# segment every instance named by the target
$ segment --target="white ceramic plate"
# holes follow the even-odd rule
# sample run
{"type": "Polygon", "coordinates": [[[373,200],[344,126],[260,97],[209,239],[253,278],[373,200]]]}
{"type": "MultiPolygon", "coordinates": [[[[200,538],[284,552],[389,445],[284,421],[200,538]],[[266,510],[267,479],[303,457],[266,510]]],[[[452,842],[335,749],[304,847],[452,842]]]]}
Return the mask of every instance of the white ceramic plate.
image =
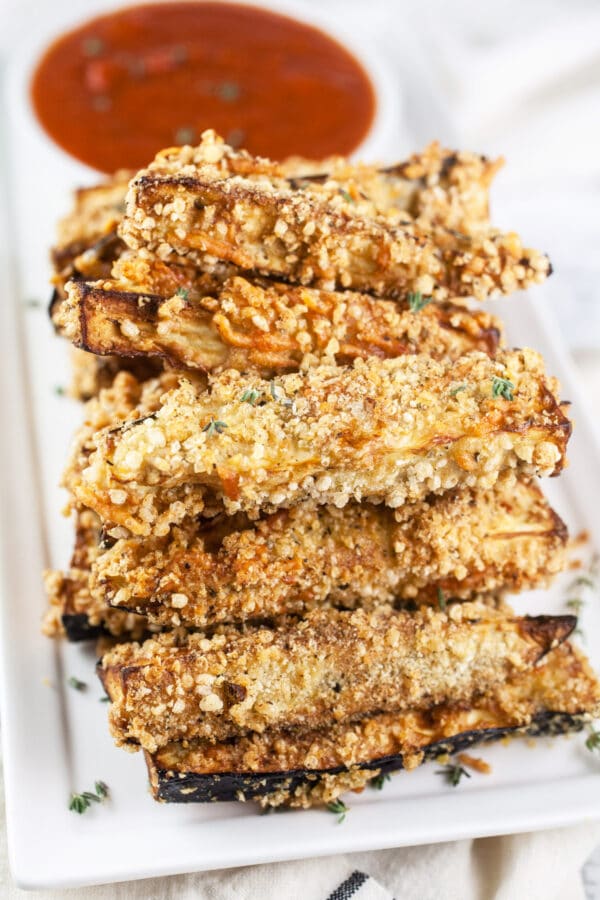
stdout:
{"type": "MultiPolygon", "coordinates": [[[[348,800],[351,810],[342,826],[327,812],[314,811],[259,817],[253,804],[159,806],[149,797],[143,757],[114,749],[108,733],[101,686],[95,680],[92,648],[51,642],[39,633],[45,601],[39,574],[46,566],[65,566],[70,554],[73,525],[59,515],[65,498],[57,486],[71,434],[81,415],[80,406],[54,393],[68,379],[67,348],[53,336],[43,310],[29,307],[29,298],[48,298],[46,257],[56,218],[69,206],[68,191],[77,183],[92,181],[92,173],[48,143],[28,112],[25,86],[29,60],[50,34],[49,23],[36,21],[36,37],[27,51],[19,50],[9,68],[5,98],[8,108],[0,113],[4,127],[0,219],[0,363],[3,409],[0,449],[2,560],[2,724],[11,867],[20,886],[32,888],[82,885],[221,867],[555,827],[600,815],[600,761],[585,750],[583,736],[538,741],[535,752],[526,742],[486,747],[481,753],[494,767],[491,776],[476,775],[453,790],[434,774],[436,765],[396,777],[380,792],[369,790],[348,800]],[[90,789],[98,778],[110,785],[111,800],[79,817],[67,810],[70,792],[90,789]],[[88,683],[86,692],[76,692],[65,684],[71,674],[88,683]]],[[[496,306],[508,323],[511,342],[533,346],[545,353],[549,370],[560,376],[578,426],[570,450],[571,466],[560,480],[546,482],[553,503],[575,533],[583,529],[600,536],[600,481],[597,440],[580,398],[579,390],[544,307],[543,288],[533,298],[517,297],[496,306]]],[[[523,595],[514,602],[519,612],[565,611],[567,575],[550,591],[523,595]]],[[[600,664],[600,615],[591,598],[582,616],[588,652],[600,664]]],[[[60,12],[54,29],[68,21],[60,12]]]]}

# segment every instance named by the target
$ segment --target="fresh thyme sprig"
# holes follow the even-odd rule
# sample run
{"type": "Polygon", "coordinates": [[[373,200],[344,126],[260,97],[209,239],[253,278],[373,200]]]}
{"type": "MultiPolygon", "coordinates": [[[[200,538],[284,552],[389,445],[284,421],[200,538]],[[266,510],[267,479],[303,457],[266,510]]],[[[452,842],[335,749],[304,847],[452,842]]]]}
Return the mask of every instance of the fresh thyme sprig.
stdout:
{"type": "Polygon", "coordinates": [[[337,821],[340,825],[345,819],[349,809],[343,801],[339,799],[337,799],[327,804],[327,810],[337,816],[337,821]]]}
{"type": "Polygon", "coordinates": [[[202,432],[206,432],[209,437],[215,434],[222,434],[228,426],[225,422],[211,418],[210,422],[209,422],[202,428],[202,432]]]}
{"type": "Polygon", "coordinates": [[[454,763],[447,763],[442,769],[436,770],[436,774],[444,776],[449,784],[455,787],[459,784],[463,776],[469,778],[471,777],[470,773],[461,765],[454,763]]]}
{"type": "Polygon", "coordinates": [[[74,676],[70,676],[67,682],[69,686],[78,691],[83,691],[87,689],[87,683],[81,681],[74,676]]]}
{"type": "Polygon", "coordinates": [[[182,287],[179,287],[176,292],[176,296],[180,297],[186,301],[189,297],[189,290],[182,287]]]}
{"type": "Polygon", "coordinates": [[[382,773],[377,776],[371,779],[370,782],[371,787],[377,790],[382,790],[386,782],[391,781],[391,775],[388,773],[382,773]]]}
{"type": "Polygon", "coordinates": [[[108,786],[102,781],[95,781],[95,793],[85,791],[81,793],[72,793],[69,804],[69,810],[82,815],[93,803],[99,803],[108,797],[109,793],[108,786]]]}
{"type": "Polygon", "coordinates": [[[432,297],[424,297],[420,291],[415,292],[408,292],[407,298],[409,309],[413,312],[417,312],[421,310],[432,301],[432,297]]]}
{"type": "Polygon", "coordinates": [[[255,406],[261,395],[261,393],[258,389],[251,388],[244,390],[239,400],[244,403],[248,403],[253,406],[255,406]]]}
{"type": "MultiPolygon", "coordinates": [[[[592,557],[588,570],[584,573],[577,576],[570,582],[567,588],[567,598],[565,602],[566,607],[572,610],[579,617],[583,609],[586,605],[586,601],[583,596],[590,591],[597,592],[599,586],[598,581],[600,565],[600,555],[596,553],[592,557]]],[[[575,633],[585,640],[585,635],[581,628],[577,626],[575,633]]]]}
{"type": "Polygon", "coordinates": [[[513,394],[515,387],[514,383],[508,379],[494,376],[492,380],[492,395],[495,399],[501,397],[506,400],[511,401],[514,399],[513,394]]]}

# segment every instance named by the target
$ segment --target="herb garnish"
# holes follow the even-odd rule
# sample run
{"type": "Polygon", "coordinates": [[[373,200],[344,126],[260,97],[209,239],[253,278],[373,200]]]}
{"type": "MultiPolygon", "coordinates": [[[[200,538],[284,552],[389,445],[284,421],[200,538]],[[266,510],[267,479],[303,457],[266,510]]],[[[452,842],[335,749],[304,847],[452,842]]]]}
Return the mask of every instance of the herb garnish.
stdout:
{"type": "Polygon", "coordinates": [[[327,804],[327,810],[334,814],[338,817],[337,821],[340,825],[345,819],[346,815],[349,811],[349,809],[343,801],[339,799],[337,799],[327,804]]]}
{"type": "Polygon", "coordinates": [[[187,126],[182,126],[175,133],[175,143],[178,145],[189,145],[195,143],[196,132],[194,128],[187,126]]]}
{"type": "Polygon", "coordinates": [[[492,396],[495,398],[501,397],[509,401],[513,401],[513,392],[516,386],[510,380],[496,376],[494,376],[492,380],[492,396]]]}
{"type": "Polygon", "coordinates": [[[228,427],[226,423],[220,420],[216,420],[212,417],[209,423],[208,423],[202,428],[202,432],[206,432],[208,436],[212,436],[214,434],[222,434],[224,430],[228,427]]]}
{"type": "Polygon", "coordinates": [[[110,702],[110,698],[111,699],[108,695],[104,695],[103,697],[99,698],[99,702],[110,702]]]}
{"type": "Polygon", "coordinates": [[[447,604],[445,596],[443,591],[439,586],[437,589],[437,598],[439,607],[442,612],[446,612],[447,608],[447,604]]]}
{"type": "Polygon", "coordinates": [[[42,304],[40,300],[35,298],[28,298],[25,302],[26,307],[32,309],[38,309],[42,307],[42,304]]]}
{"type": "Polygon", "coordinates": [[[226,102],[233,102],[239,98],[240,92],[240,86],[235,82],[231,82],[225,81],[218,85],[215,92],[220,99],[226,102]]]}
{"type": "Polygon", "coordinates": [[[104,49],[104,43],[99,37],[91,37],[83,40],[83,49],[84,55],[91,57],[95,57],[101,54],[104,49]]]}
{"type": "Polygon", "coordinates": [[[249,403],[250,405],[254,406],[260,397],[261,392],[256,389],[252,388],[244,390],[240,398],[241,402],[249,403]]]}
{"type": "Polygon", "coordinates": [[[65,389],[63,386],[57,385],[54,388],[54,393],[58,396],[64,396],[65,394],[65,389]]]}
{"type": "Polygon", "coordinates": [[[391,775],[388,773],[381,773],[381,774],[371,779],[370,782],[371,787],[377,790],[382,790],[386,782],[391,781],[391,775]]]}
{"type": "Polygon", "coordinates": [[[347,190],[340,188],[339,191],[340,195],[343,197],[346,202],[354,204],[356,202],[355,200],[347,190]]]}
{"type": "Polygon", "coordinates": [[[74,676],[68,677],[68,682],[69,686],[78,691],[82,691],[86,690],[87,686],[85,682],[81,681],[74,676]]]}
{"type": "Polygon", "coordinates": [[[99,803],[103,800],[108,797],[109,790],[106,784],[102,781],[95,781],[95,794],[89,791],[85,791],[81,793],[72,793],[69,804],[69,810],[77,813],[82,814],[90,807],[92,803],[99,803]]]}
{"type": "Polygon", "coordinates": [[[421,310],[432,301],[432,297],[424,297],[420,291],[415,292],[409,292],[407,298],[409,309],[413,312],[417,312],[421,310]]]}
{"type": "Polygon", "coordinates": [[[98,797],[103,798],[108,797],[109,791],[108,787],[105,782],[101,781],[96,781],[94,787],[95,787],[95,791],[98,797]]]}
{"type": "Polygon", "coordinates": [[[585,745],[587,749],[591,752],[596,750],[600,751],[600,731],[595,730],[591,725],[589,729],[589,734],[585,741],[585,745]]]}
{"type": "Polygon", "coordinates": [[[455,397],[458,393],[464,391],[467,387],[466,383],[463,383],[452,390],[450,391],[450,395],[451,397],[455,397]]]}
{"type": "Polygon", "coordinates": [[[189,290],[182,287],[179,287],[176,292],[176,296],[180,297],[185,300],[188,300],[189,296],[189,290]]]}
{"type": "Polygon", "coordinates": [[[470,778],[471,776],[469,772],[462,766],[455,763],[447,763],[441,770],[436,770],[435,774],[441,775],[445,777],[448,783],[454,787],[458,786],[460,781],[463,776],[470,778]]]}
{"type": "MultiPolygon", "coordinates": [[[[590,591],[598,591],[598,580],[600,564],[600,555],[595,553],[592,558],[587,572],[576,577],[570,582],[567,588],[567,598],[564,604],[578,616],[586,605],[586,601],[582,595],[590,591]]],[[[578,635],[585,640],[585,636],[581,628],[576,627],[574,634],[578,635]]]]}

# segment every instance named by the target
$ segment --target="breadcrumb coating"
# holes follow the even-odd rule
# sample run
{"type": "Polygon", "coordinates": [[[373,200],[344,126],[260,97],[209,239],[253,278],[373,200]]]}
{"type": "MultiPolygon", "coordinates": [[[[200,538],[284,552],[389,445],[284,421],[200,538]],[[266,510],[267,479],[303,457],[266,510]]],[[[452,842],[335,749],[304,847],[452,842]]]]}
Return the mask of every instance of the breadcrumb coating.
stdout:
{"type": "Polygon", "coordinates": [[[82,634],[89,630],[91,635],[99,628],[116,637],[127,636],[131,639],[142,639],[152,628],[144,617],[109,607],[101,597],[92,595],[89,584],[91,566],[101,552],[101,524],[96,514],[88,510],[80,510],[76,518],[76,539],[70,567],[66,572],[50,570],[43,574],[49,603],[43,622],[43,632],[50,637],[70,636],[69,631],[70,619],[78,618],[77,633],[82,634]]]}
{"type": "Polygon", "coordinates": [[[219,622],[239,622],[288,614],[303,614],[315,607],[330,605],[345,608],[368,608],[399,599],[438,604],[440,597],[471,599],[478,594],[529,588],[542,585],[565,566],[567,529],[547,503],[537,485],[509,477],[501,478],[491,490],[459,489],[393,510],[382,506],[352,503],[343,509],[306,503],[253,522],[244,517],[220,517],[217,522],[186,522],[163,538],[122,538],[92,562],[91,588],[100,602],[147,615],[150,621],[165,627],[184,625],[203,628],[219,622]]]}
{"type": "Polygon", "coordinates": [[[167,745],[153,754],[146,754],[154,798],[190,802],[224,798],[221,780],[237,775],[247,778],[247,796],[266,806],[284,805],[303,807],[331,802],[345,791],[366,785],[381,772],[402,768],[412,770],[430,758],[482,741],[497,740],[509,732],[539,733],[547,730],[554,734],[581,728],[584,722],[600,714],[600,686],[584,655],[566,642],[546,656],[541,664],[500,684],[466,708],[450,703],[424,711],[412,710],[402,713],[382,713],[355,723],[334,724],[327,729],[302,732],[269,732],[248,735],[229,742],[184,741],[167,745]],[[259,777],[265,775],[281,775],[284,783],[276,788],[259,786],[259,777]]]}
{"type": "Polygon", "coordinates": [[[491,488],[503,470],[514,469],[524,474],[555,475],[563,466],[570,425],[553,394],[557,384],[545,376],[541,357],[532,350],[501,351],[494,360],[477,351],[450,363],[438,362],[423,354],[382,361],[373,357],[346,368],[323,365],[268,381],[229,370],[209,380],[209,390],[201,393],[185,381],[142,412],[140,408],[123,423],[91,432],[86,425],[79,436],[63,481],[79,504],[95,510],[101,518],[141,535],[166,535],[170,526],[222,503],[229,513],[271,511],[307,500],[344,507],[351,499],[387,503],[391,508],[460,486],[491,488]],[[513,400],[497,395],[498,378],[510,380],[513,400]]]}
{"type": "Polygon", "coordinates": [[[230,367],[267,376],[304,367],[325,358],[344,364],[358,357],[392,358],[401,354],[421,352],[438,359],[454,359],[474,349],[493,354],[498,346],[501,331],[499,323],[487,313],[472,312],[454,303],[432,304],[413,312],[407,306],[350,292],[326,292],[233,276],[207,293],[181,287],[172,297],[126,292],[119,283],[71,281],[66,286],[67,298],[58,309],[53,321],[60,332],[77,346],[97,354],[112,354],[123,357],[161,358],[176,368],[220,371],[230,367]]]}
{"type": "Polygon", "coordinates": [[[260,629],[248,635],[223,634],[210,638],[193,633],[174,640],[168,633],[139,644],[122,644],[104,656],[100,665],[100,676],[112,701],[110,721],[116,743],[138,742],[150,752],[175,739],[198,737],[219,740],[235,735],[272,728],[310,728],[351,720],[376,712],[429,708],[446,701],[467,702],[478,693],[535,664],[550,649],[565,640],[577,624],[574,616],[515,618],[481,604],[453,604],[446,613],[423,607],[412,614],[383,606],[371,611],[314,610],[305,619],[277,629],[260,629]]]}
{"type": "Polygon", "coordinates": [[[510,292],[543,281],[550,272],[549,260],[543,253],[524,247],[517,235],[481,226],[469,233],[438,223],[444,204],[434,208],[435,222],[426,221],[422,212],[417,221],[393,196],[390,203],[388,184],[393,176],[372,174],[374,183],[386,182],[369,195],[351,180],[290,179],[273,163],[231,150],[214,132],[206,132],[199,147],[172,148],[161,152],[147,169],[138,173],[131,183],[120,234],[130,248],[145,247],[165,261],[173,254],[186,255],[201,265],[206,258],[227,261],[245,269],[324,289],[349,288],[385,296],[403,296],[412,291],[443,299],[449,295],[484,298],[510,292]],[[378,201],[382,190],[386,201],[378,201]]]}

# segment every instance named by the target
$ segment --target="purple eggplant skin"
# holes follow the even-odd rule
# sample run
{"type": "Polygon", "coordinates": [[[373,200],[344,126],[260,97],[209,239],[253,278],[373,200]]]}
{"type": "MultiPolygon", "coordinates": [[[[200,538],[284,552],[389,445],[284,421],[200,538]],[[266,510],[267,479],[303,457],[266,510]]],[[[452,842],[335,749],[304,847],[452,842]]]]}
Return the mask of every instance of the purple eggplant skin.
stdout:
{"type": "Polygon", "coordinates": [[[67,638],[69,642],[78,642],[95,639],[108,634],[101,624],[95,625],[91,625],[87,616],[82,612],[77,614],[64,614],[61,619],[67,638]]]}
{"type": "MultiPolygon", "coordinates": [[[[202,774],[195,772],[178,772],[155,767],[151,754],[145,753],[151,779],[156,778],[155,800],[173,803],[199,803],[259,798],[283,789],[292,791],[296,788],[308,783],[314,785],[323,777],[342,773],[347,770],[342,766],[324,770],[296,770],[284,772],[250,773],[227,772],[216,774],[202,774]]],[[[444,754],[452,755],[463,751],[477,744],[496,741],[506,737],[528,736],[535,737],[558,735],[582,730],[589,718],[586,714],[577,715],[548,711],[539,715],[527,726],[493,728],[468,731],[432,744],[424,748],[424,762],[435,759],[444,754]]],[[[371,760],[356,767],[365,771],[373,770],[384,774],[403,769],[402,755],[394,755],[371,760]]]]}

